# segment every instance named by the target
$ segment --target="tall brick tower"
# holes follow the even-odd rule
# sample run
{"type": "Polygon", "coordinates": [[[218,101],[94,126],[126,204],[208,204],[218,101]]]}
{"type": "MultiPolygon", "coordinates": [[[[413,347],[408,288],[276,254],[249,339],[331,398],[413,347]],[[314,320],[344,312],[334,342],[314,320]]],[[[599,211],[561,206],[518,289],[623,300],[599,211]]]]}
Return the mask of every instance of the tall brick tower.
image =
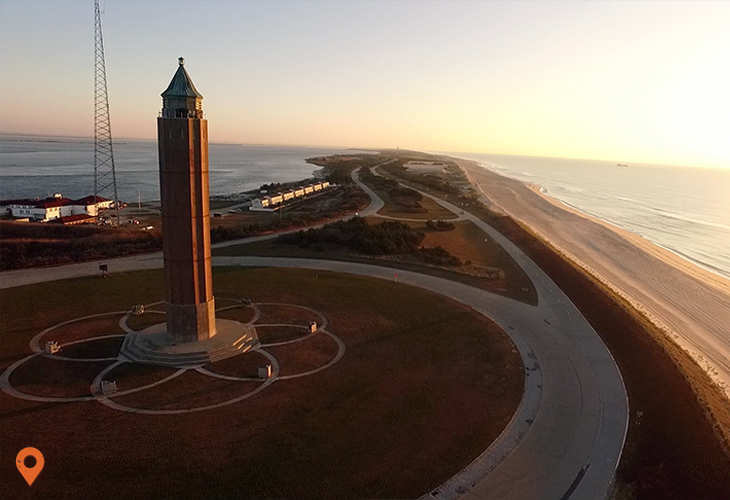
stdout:
{"type": "Polygon", "coordinates": [[[181,342],[201,341],[216,336],[215,303],[212,288],[212,275],[210,241],[209,183],[208,154],[208,133],[207,120],[203,118],[202,103],[203,96],[198,92],[184,66],[184,60],[181,56],[177,71],[167,89],[162,93],[163,105],[158,121],[158,142],[167,312],[167,332],[181,342]]]}

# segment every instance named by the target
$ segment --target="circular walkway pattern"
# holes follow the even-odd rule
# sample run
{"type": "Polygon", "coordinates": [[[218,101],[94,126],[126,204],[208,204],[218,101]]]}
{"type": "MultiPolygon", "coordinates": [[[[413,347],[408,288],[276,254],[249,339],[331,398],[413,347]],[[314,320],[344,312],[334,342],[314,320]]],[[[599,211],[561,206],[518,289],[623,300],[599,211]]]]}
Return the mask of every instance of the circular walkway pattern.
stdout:
{"type": "MultiPolygon", "coordinates": [[[[248,307],[253,308],[254,316],[246,325],[259,327],[284,326],[302,330],[302,335],[288,341],[265,344],[258,344],[249,351],[256,352],[267,358],[273,368],[269,378],[239,377],[221,374],[203,367],[185,368],[177,370],[172,374],[152,383],[138,387],[105,395],[102,390],[102,381],[115,369],[129,361],[115,357],[77,358],[47,353],[41,346],[42,339],[59,328],[88,320],[121,315],[119,326],[127,333],[136,331],[127,324],[132,312],[120,311],[86,316],[63,322],[45,329],[33,337],[29,343],[32,353],[9,366],[0,376],[0,390],[16,398],[43,403],[64,403],[97,401],[106,406],[121,411],[138,414],[157,415],[171,415],[206,411],[237,403],[254,396],[271,386],[274,382],[294,379],[316,374],[332,366],[343,357],[346,349],[345,343],[336,335],[326,329],[328,322],[323,314],[315,310],[301,305],[278,303],[262,303],[245,306],[243,302],[235,299],[227,300],[235,300],[237,304],[219,308],[217,312],[239,308],[248,307]],[[218,403],[189,408],[156,410],[119,404],[114,398],[140,392],[172,381],[191,369],[202,375],[231,382],[260,383],[259,387],[244,394],[218,403]],[[24,393],[13,387],[10,381],[11,374],[25,363],[38,356],[69,362],[113,362],[97,375],[89,387],[90,395],[75,397],[58,397],[40,396],[24,393]],[[337,344],[338,350],[335,356],[322,366],[304,372],[281,376],[280,362],[267,348],[305,342],[318,335],[323,335],[330,338],[337,344]],[[294,308],[313,314],[319,319],[317,331],[310,333],[307,326],[291,324],[264,324],[256,323],[261,317],[259,306],[269,306],[294,308]]],[[[68,342],[61,345],[62,348],[96,341],[124,337],[126,333],[97,336],[68,342]]],[[[146,314],[165,314],[151,308],[163,302],[157,302],[145,306],[146,314]]]]}

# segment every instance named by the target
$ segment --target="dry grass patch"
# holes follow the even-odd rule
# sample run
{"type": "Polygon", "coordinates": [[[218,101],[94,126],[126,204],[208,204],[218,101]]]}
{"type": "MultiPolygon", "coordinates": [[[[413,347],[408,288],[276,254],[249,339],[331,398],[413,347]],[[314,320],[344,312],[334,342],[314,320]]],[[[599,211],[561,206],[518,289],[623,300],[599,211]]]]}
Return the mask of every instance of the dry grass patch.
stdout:
{"type": "MultiPolygon", "coordinates": [[[[520,359],[506,335],[490,320],[441,296],[396,283],[349,275],[293,269],[215,268],[213,277],[217,296],[250,296],[254,302],[300,303],[327,314],[331,328],[347,345],[347,353],[336,365],[314,375],[276,382],[252,398],[210,411],[172,416],[140,415],[116,411],[96,402],[50,405],[19,400],[2,394],[0,477],[18,477],[13,455],[29,442],[43,451],[47,464],[54,464],[53,473],[43,473],[33,487],[34,494],[49,498],[369,498],[410,498],[422,495],[466,466],[499,435],[520,402],[524,374],[520,359]]],[[[163,275],[158,270],[114,275],[114,289],[107,280],[53,282],[0,292],[1,353],[4,360],[23,354],[31,337],[47,325],[71,317],[117,309],[119,304],[150,303],[163,297],[163,275]],[[32,313],[31,303],[45,302],[59,317],[39,317],[32,313]],[[68,289],[83,290],[89,301],[82,304],[68,289]],[[12,331],[11,342],[4,342],[7,331],[12,331]]],[[[210,378],[193,371],[162,385],[117,399],[120,403],[151,408],[183,408],[222,401],[261,386],[210,378]]],[[[109,374],[123,389],[159,380],[166,373],[125,363],[109,374]]],[[[3,480],[3,494],[11,499],[28,494],[27,483],[3,480]]],[[[235,358],[210,368],[235,372],[235,358]]],[[[324,335],[319,334],[298,344],[300,348],[324,335]]],[[[259,358],[250,360],[251,366],[258,366],[259,358]]]]}

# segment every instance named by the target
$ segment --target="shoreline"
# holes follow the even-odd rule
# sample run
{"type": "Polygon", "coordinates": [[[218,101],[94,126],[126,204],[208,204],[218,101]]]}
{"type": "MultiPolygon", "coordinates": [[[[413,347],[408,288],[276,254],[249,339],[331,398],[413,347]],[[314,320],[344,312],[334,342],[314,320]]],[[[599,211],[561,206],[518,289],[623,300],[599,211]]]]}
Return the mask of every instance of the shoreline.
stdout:
{"type": "Polygon", "coordinates": [[[485,160],[481,159],[458,156],[450,156],[446,153],[444,154],[452,159],[476,163],[479,167],[497,175],[522,183],[528,186],[535,186],[539,195],[547,197],[548,201],[553,200],[558,203],[558,206],[567,210],[576,211],[580,214],[597,222],[602,223],[606,223],[612,228],[627,232],[651,243],[665,250],[674,254],[683,260],[712,274],[730,282],[730,268],[727,269],[704,262],[680,251],[671,248],[662,243],[608,218],[603,218],[599,215],[594,214],[569,203],[551,194],[547,188],[535,183],[501,171],[492,164],[485,160]]]}
{"type": "Polygon", "coordinates": [[[730,324],[730,281],[634,233],[572,207],[544,193],[538,185],[505,176],[483,166],[478,161],[464,158],[451,157],[465,172],[470,183],[481,193],[487,204],[523,223],[565,256],[629,303],[691,356],[720,388],[726,398],[730,398],[730,341],[725,332],[725,325],[730,324]]]}

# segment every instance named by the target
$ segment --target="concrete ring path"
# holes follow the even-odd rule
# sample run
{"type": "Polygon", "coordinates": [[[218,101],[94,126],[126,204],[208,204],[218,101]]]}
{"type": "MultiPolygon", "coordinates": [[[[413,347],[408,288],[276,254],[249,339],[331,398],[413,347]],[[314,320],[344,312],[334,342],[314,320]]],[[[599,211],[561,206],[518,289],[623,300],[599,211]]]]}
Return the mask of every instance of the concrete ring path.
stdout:
{"type": "MultiPolygon", "coordinates": [[[[117,324],[127,333],[136,332],[126,323],[132,313],[120,311],[90,315],[62,322],[45,329],[34,336],[29,343],[32,353],[17,361],[0,373],[0,390],[16,398],[30,401],[48,403],[67,403],[97,401],[113,409],[130,413],[153,415],[170,415],[191,413],[215,409],[233,404],[256,395],[275,382],[304,377],[318,373],[329,368],[342,359],[346,350],[346,345],[338,336],[326,330],[328,322],[326,317],[314,309],[296,304],[284,303],[261,303],[262,306],[276,306],[300,309],[316,315],[319,320],[319,325],[316,331],[309,333],[306,326],[287,324],[281,326],[292,326],[306,333],[295,339],[283,342],[256,345],[252,350],[261,354],[268,359],[272,367],[272,375],[266,379],[228,376],[200,367],[179,369],[170,375],[154,382],[111,394],[103,394],[102,382],[108,374],[118,367],[128,362],[118,356],[101,358],[76,358],[47,353],[40,348],[41,339],[57,328],[80,322],[103,317],[123,315],[117,324]],[[260,387],[229,400],[197,407],[178,409],[147,409],[124,405],[111,399],[147,390],[177,378],[190,370],[194,370],[203,375],[228,381],[260,383],[260,387]],[[10,378],[15,370],[37,356],[68,362],[112,362],[97,374],[90,386],[90,396],[52,397],[24,393],[16,389],[10,382],[10,378]],[[332,359],[322,366],[302,372],[280,376],[281,367],[278,359],[264,348],[306,341],[318,335],[325,335],[334,341],[338,347],[338,351],[332,359]]],[[[126,333],[97,336],[63,343],[62,348],[74,345],[125,337],[126,333]]],[[[219,308],[215,311],[250,307],[255,311],[254,317],[246,324],[253,325],[260,317],[260,308],[253,302],[248,307],[236,299],[226,299],[240,302],[236,305],[219,308]]],[[[147,309],[163,302],[155,302],[146,306],[147,309]]],[[[149,311],[159,315],[159,311],[149,311]]],[[[281,325],[258,325],[262,326],[279,326],[281,325]]]]}
{"type": "MultiPolygon", "coordinates": [[[[434,490],[423,498],[500,499],[600,499],[608,495],[621,454],[628,426],[628,400],[621,376],[610,353],[596,332],[560,288],[523,252],[489,225],[465,211],[465,216],[501,245],[526,272],[535,285],[539,302],[536,307],[456,282],[404,270],[398,270],[398,281],[444,295],[469,306],[497,322],[512,338],[520,351],[526,370],[526,392],[515,416],[503,433],[483,454],[456,476],[434,490]]],[[[392,280],[394,268],[359,263],[292,258],[255,257],[213,257],[213,266],[295,267],[357,274],[392,280]]],[[[98,262],[87,262],[55,268],[29,269],[1,273],[0,289],[29,284],[98,274],[98,262]]],[[[162,253],[107,260],[114,272],[163,268],[162,253]]],[[[353,171],[353,180],[371,196],[372,205],[360,212],[361,216],[375,215],[382,205],[377,195],[359,181],[353,171]]],[[[453,213],[461,213],[461,208],[422,192],[453,213]]],[[[215,245],[228,246],[276,237],[267,235],[215,245]]]]}

